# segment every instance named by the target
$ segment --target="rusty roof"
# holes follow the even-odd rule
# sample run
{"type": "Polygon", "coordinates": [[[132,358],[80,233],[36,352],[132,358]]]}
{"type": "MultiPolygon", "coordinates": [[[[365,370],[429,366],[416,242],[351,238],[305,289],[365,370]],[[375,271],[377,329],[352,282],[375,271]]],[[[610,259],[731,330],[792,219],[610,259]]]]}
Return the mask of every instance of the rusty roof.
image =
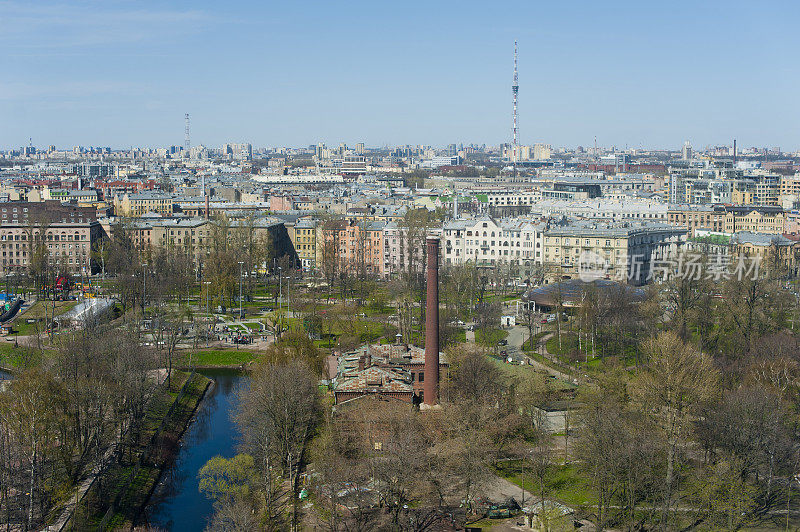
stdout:
{"type": "Polygon", "coordinates": [[[335,384],[334,392],[347,392],[376,391],[385,393],[394,392],[413,392],[413,387],[411,383],[410,377],[407,373],[395,368],[391,368],[375,366],[372,366],[363,370],[344,376],[344,380],[335,384]]]}

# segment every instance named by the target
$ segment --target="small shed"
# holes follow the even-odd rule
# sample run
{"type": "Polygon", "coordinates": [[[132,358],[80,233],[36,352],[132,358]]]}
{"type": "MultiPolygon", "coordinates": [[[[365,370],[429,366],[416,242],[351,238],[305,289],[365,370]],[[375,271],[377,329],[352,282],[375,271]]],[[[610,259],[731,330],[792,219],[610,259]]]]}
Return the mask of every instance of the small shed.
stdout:
{"type": "Polygon", "coordinates": [[[514,315],[504,315],[502,316],[501,317],[501,326],[506,328],[510,328],[515,326],[516,324],[516,316],[514,315]]]}
{"type": "Polygon", "coordinates": [[[573,509],[555,501],[546,500],[542,503],[535,503],[522,509],[525,519],[525,525],[536,531],[570,531],[575,530],[574,517],[574,511],[573,509]]]}

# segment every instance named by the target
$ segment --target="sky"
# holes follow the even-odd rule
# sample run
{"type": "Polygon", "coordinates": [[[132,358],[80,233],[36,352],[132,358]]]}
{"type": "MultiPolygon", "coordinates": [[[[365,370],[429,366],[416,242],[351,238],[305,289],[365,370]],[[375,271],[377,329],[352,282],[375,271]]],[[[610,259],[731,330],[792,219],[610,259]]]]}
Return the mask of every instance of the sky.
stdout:
{"type": "Polygon", "coordinates": [[[800,109],[798,105],[800,32],[796,31],[800,2],[678,1],[438,1],[193,1],[106,0],[98,1],[0,0],[0,151],[29,144],[67,148],[74,146],[149,147],[184,144],[184,113],[191,115],[191,143],[215,147],[227,142],[249,142],[258,147],[365,142],[366,146],[477,144],[494,145],[511,140],[513,53],[514,39],[519,43],[519,143],[561,146],[605,146],[678,149],[687,139],[696,147],[731,144],[734,137],[740,146],[779,146],[786,151],[800,148],[800,109]]]}

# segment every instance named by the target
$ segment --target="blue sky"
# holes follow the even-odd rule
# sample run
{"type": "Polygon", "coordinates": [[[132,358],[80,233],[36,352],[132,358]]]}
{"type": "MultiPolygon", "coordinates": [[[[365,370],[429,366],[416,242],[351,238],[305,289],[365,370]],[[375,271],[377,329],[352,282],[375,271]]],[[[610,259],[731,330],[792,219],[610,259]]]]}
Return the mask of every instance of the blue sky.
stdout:
{"type": "Polygon", "coordinates": [[[584,2],[580,1],[428,2],[131,1],[113,0],[96,1],[0,0],[0,149],[26,145],[31,136],[35,145],[158,146],[183,143],[183,113],[191,113],[192,144],[217,146],[225,142],[250,142],[255,146],[294,146],[320,142],[370,145],[476,143],[495,144],[510,140],[513,40],[520,41],[520,142],[544,142],[560,146],[591,145],[596,134],[600,146],[679,147],[687,138],[697,147],[730,143],[735,136],[741,146],[781,146],[784,150],[800,148],[799,68],[798,2],[584,2]]]}

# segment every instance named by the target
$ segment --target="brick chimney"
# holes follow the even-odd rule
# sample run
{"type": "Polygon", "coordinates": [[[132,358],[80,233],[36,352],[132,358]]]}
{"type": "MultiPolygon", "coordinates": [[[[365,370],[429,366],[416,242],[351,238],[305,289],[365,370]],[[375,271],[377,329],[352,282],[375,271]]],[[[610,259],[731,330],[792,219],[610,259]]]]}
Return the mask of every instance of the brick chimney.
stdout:
{"type": "Polygon", "coordinates": [[[425,407],[433,407],[439,403],[439,307],[438,284],[439,237],[428,237],[426,242],[427,248],[427,294],[426,315],[424,369],[423,403],[425,407]]]}
{"type": "Polygon", "coordinates": [[[205,219],[209,220],[210,216],[210,201],[209,194],[205,194],[205,219]]]}

